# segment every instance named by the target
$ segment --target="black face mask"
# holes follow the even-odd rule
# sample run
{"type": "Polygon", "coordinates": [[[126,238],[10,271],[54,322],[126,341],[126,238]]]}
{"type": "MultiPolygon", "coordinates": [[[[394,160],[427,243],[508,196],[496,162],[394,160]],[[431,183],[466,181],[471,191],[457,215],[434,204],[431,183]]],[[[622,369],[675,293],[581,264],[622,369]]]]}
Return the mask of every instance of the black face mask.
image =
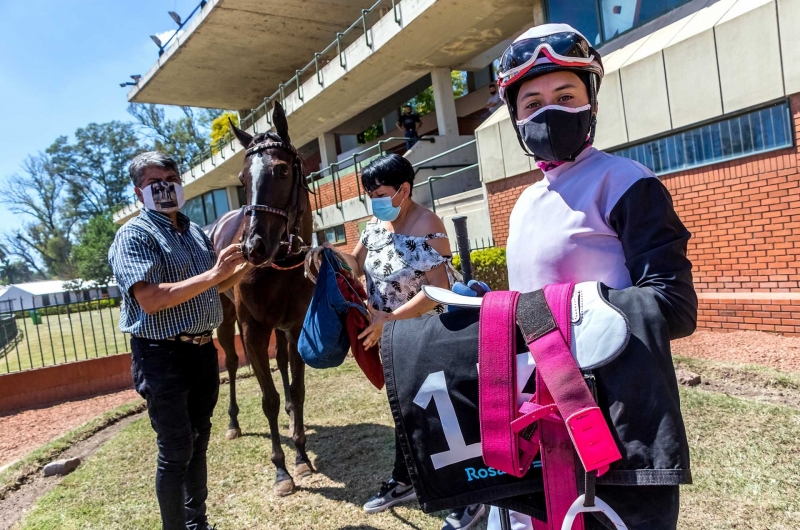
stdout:
{"type": "Polygon", "coordinates": [[[590,129],[592,117],[591,104],[582,107],[571,108],[555,105],[551,105],[544,107],[525,120],[518,121],[516,125],[520,137],[527,151],[538,159],[548,161],[561,161],[573,159],[585,145],[590,129]]]}

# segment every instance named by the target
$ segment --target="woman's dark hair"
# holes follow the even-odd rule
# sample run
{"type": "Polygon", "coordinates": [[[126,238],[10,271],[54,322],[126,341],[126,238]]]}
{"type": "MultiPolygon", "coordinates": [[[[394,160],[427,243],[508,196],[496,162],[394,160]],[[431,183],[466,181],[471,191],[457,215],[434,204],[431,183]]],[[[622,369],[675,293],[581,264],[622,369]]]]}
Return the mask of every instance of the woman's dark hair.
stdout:
{"type": "Polygon", "coordinates": [[[408,182],[413,192],[414,174],[414,169],[410,161],[400,155],[392,153],[378,158],[374,160],[362,170],[361,176],[362,184],[367,192],[371,193],[382,185],[392,186],[397,191],[403,183],[408,182]]]}

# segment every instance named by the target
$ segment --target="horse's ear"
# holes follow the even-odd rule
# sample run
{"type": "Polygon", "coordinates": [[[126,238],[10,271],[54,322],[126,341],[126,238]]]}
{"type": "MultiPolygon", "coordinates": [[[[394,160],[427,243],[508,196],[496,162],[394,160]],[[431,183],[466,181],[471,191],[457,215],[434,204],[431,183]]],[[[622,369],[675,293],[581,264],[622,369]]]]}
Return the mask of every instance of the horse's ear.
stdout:
{"type": "Polygon", "coordinates": [[[236,137],[244,148],[247,149],[252,141],[253,136],[235,126],[235,125],[229,117],[230,126],[236,137]]]}
{"type": "Polygon", "coordinates": [[[280,102],[276,100],[272,118],[278,135],[285,144],[290,145],[291,143],[288,131],[288,124],[284,110],[280,102]]]}

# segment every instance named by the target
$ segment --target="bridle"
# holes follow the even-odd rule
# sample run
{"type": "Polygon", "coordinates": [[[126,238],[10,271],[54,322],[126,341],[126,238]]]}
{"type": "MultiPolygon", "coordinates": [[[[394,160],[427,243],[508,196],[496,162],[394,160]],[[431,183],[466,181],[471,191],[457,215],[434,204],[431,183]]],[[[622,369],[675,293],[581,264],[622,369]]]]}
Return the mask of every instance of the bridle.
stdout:
{"type": "MultiPolygon", "coordinates": [[[[256,154],[268,149],[278,148],[288,152],[293,156],[292,169],[294,176],[290,201],[288,209],[283,209],[261,204],[250,204],[243,207],[242,211],[245,216],[250,215],[254,212],[259,211],[269,213],[283,217],[286,221],[286,228],[284,233],[287,237],[280,242],[280,247],[286,249],[285,253],[279,258],[272,260],[269,265],[276,270],[291,270],[304,265],[304,258],[295,264],[287,265],[276,264],[304,254],[310,248],[302,239],[299,233],[300,227],[299,225],[305,211],[304,204],[300,196],[300,187],[310,192],[303,175],[302,160],[296,150],[292,145],[272,140],[265,140],[254,145],[245,151],[245,161],[251,155],[256,154]]],[[[256,178],[252,174],[250,178],[256,178]]]]}

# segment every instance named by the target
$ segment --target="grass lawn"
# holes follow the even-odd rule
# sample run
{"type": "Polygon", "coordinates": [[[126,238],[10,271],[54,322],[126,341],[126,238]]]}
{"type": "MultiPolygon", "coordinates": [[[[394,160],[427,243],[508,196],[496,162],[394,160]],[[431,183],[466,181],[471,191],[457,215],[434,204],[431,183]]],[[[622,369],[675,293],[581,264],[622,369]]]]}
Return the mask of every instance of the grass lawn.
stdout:
{"type": "Polygon", "coordinates": [[[16,320],[19,333],[17,340],[0,353],[0,374],[96,357],[106,356],[129,351],[128,338],[118,330],[119,306],[100,310],[77,312],[66,314],[43,316],[41,325],[34,325],[30,318],[16,320]]]}
{"type": "MultiPolygon", "coordinates": [[[[393,456],[391,420],[384,393],[372,388],[351,360],[335,370],[307,370],[308,449],[320,473],[299,483],[301,490],[289,498],[275,498],[272,493],[274,471],[269,459],[268,427],[261,411],[258,387],[254,377],[240,381],[240,418],[244,437],[230,442],[223,437],[227,423],[227,386],[222,387],[209,453],[209,512],[218,529],[388,529],[395,528],[440,529],[444,514],[426,515],[412,505],[374,516],[364,515],[360,507],[390,471],[393,456]]],[[[683,487],[681,529],[797,529],[800,511],[797,493],[800,483],[800,412],[784,407],[768,406],[693,389],[682,391],[684,411],[692,449],[694,485],[683,487]]],[[[159,525],[153,482],[156,452],[153,432],[145,419],[132,424],[100,449],[89,461],[42,498],[18,527],[24,529],[157,529],[159,525]]],[[[288,417],[280,415],[288,461],[293,454],[288,434],[288,417]]]]}

